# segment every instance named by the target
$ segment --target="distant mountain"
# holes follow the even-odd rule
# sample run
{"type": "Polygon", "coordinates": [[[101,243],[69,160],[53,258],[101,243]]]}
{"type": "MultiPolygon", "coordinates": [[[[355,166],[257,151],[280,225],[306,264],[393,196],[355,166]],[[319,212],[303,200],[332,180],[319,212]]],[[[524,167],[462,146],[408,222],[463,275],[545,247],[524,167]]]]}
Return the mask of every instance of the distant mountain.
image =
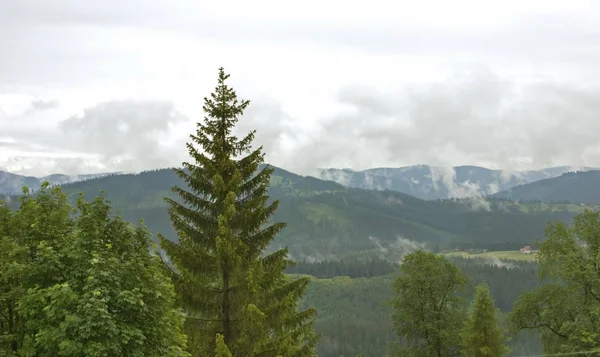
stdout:
{"type": "Polygon", "coordinates": [[[10,195],[15,194],[21,194],[23,185],[31,189],[35,190],[39,189],[42,182],[47,181],[53,185],[57,185],[74,182],[86,180],[94,178],[103,177],[114,173],[88,174],[73,175],[55,174],[39,178],[31,176],[25,176],[2,171],[0,171],[0,194],[6,194],[10,195]]]}
{"type": "MultiPolygon", "coordinates": [[[[377,168],[360,171],[355,171],[348,169],[321,169],[317,176],[322,179],[334,181],[349,187],[380,190],[392,190],[412,195],[425,200],[487,196],[517,186],[541,180],[559,176],[574,169],[566,166],[549,168],[538,170],[514,172],[495,170],[474,166],[459,166],[451,168],[447,168],[424,165],[417,165],[397,168],[377,168]]],[[[576,170],[581,171],[595,170],[594,168],[584,167],[576,170]]]]}
{"type": "Polygon", "coordinates": [[[595,171],[579,172],[574,172],[566,173],[558,177],[550,178],[523,185],[517,186],[493,195],[494,198],[507,199],[519,201],[536,201],[548,203],[553,202],[567,202],[581,204],[595,205],[600,204],[600,171],[596,170],[595,171]]]}
{"type": "MultiPolygon", "coordinates": [[[[540,209],[537,205],[522,205],[501,200],[470,199],[425,201],[409,195],[392,191],[378,191],[350,188],[337,183],[299,175],[280,169],[276,169],[271,181],[269,192],[270,199],[279,199],[280,203],[273,220],[287,222],[287,226],[271,245],[271,249],[287,246],[295,259],[326,259],[379,257],[391,260],[400,259],[406,252],[425,247],[474,247],[503,250],[518,249],[543,237],[543,231],[548,221],[569,221],[582,208],[577,205],[565,205],[553,210],[540,209]]],[[[165,169],[134,174],[114,175],[62,185],[64,189],[73,200],[80,191],[90,200],[104,190],[114,209],[119,209],[124,218],[132,222],[142,219],[152,232],[161,233],[172,239],[177,239],[168,217],[164,196],[173,197],[169,187],[182,184],[180,180],[171,170],[165,169]]],[[[14,197],[9,200],[13,206],[18,202],[14,197]]]]}

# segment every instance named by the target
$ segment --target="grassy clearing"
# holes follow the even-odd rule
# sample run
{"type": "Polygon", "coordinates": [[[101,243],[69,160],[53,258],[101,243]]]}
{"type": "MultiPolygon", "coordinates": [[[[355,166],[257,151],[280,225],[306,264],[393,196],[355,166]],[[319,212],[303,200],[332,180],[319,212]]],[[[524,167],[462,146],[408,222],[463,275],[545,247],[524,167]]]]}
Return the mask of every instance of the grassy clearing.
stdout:
{"type": "Polygon", "coordinates": [[[480,253],[475,253],[471,254],[467,252],[457,252],[443,253],[444,256],[451,257],[476,258],[486,258],[503,260],[524,261],[536,261],[537,259],[536,251],[534,251],[530,254],[524,254],[519,251],[494,251],[490,252],[480,253]]]}
{"type": "Polygon", "coordinates": [[[577,213],[580,213],[587,209],[596,209],[600,208],[596,205],[577,204],[569,203],[518,203],[514,202],[507,205],[513,206],[517,206],[520,211],[524,213],[549,212],[558,212],[565,211],[577,213]]]}

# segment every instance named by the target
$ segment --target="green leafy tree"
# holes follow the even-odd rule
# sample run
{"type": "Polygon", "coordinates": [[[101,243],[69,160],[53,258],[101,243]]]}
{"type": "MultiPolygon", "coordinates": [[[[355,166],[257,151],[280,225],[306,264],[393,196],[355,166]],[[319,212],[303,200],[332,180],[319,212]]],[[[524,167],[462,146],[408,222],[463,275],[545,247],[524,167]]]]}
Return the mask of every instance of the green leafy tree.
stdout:
{"type": "Polygon", "coordinates": [[[1,312],[14,309],[12,334],[3,332],[4,351],[9,355],[44,357],[57,356],[166,356],[181,357],[189,355],[185,351],[185,336],[181,331],[184,317],[175,305],[175,293],[159,258],[151,254],[149,234],[143,227],[135,228],[120,219],[110,215],[110,206],[100,197],[90,203],[79,198],[75,213],[60,188],[49,188],[46,182],[38,194],[31,196],[25,188],[17,213],[7,213],[4,206],[0,206],[0,245],[2,249],[0,264],[2,268],[0,279],[9,283],[0,288],[1,312]]]}
{"type": "Polygon", "coordinates": [[[19,302],[26,294],[27,288],[35,286],[47,287],[63,279],[67,270],[58,259],[43,261],[45,252],[52,251],[58,252],[63,247],[67,246],[69,241],[70,217],[71,210],[65,194],[58,188],[49,188],[49,183],[44,183],[38,193],[34,197],[25,186],[23,194],[19,199],[19,210],[13,213],[9,211],[5,203],[0,205],[0,276],[0,351],[7,350],[9,355],[21,351],[25,341],[25,320],[18,308],[19,302]]]}
{"type": "Polygon", "coordinates": [[[393,282],[392,288],[397,296],[391,300],[393,326],[397,334],[404,339],[405,343],[402,351],[396,352],[401,355],[418,356],[430,356],[445,357],[458,355],[458,333],[461,328],[464,315],[462,308],[462,302],[457,293],[466,285],[467,279],[461,271],[444,257],[422,251],[418,251],[405,256],[400,268],[401,274],[393,282]]]}
{"type": "Polygon", "coordinates": [[[461,335],[463,344],[463,356],[468,357],[503,357],[510,351],[506,345],[507,339],[498,321],[497,312],[494,302],[490,294],[489,288],[486,283],[477,286],[473,305],[467,316],[461,335]]]}
{"type": "Polygon", "coordinates": [[[27,250],[26,268],[23,283],[26,288],[35,286],[46,287],[65,280],[68,271],[63,258],[64,248],[70,246],[72,239],[71,232],[73,228],[72,217],[73,210],[68,201],[67,195],[58,187],[50,188],[49,183],[45,181],[36,195],[31,194],[27,188],[23,188],[23,194],[20,198],[19,209],[14,215],[10,234],[16,243],[27,250]],[[54,255],[52,260],[44,260],[50,251],[54,255]]]}
{"type": "Polygon", "coordinates": [[[17,300],[24,294],[20,282],[23,270],[23,261],[25,250],[14,243],[11,239],[6,236],[0,236],[0,356],[13,355],[17,351],[23,336],[23,322],[17,311],[17,300]]]}
{"type": "Polygon", "coordinates": [[[24,293],[21,282],[23,275],[23,264],[26,258],[26,251],[24,247],[18,245],[10,236],[13,215],[4,202],[0,202],[0,356],[14,356],[23,338],[23,322],[17,311],[17,301],[24,293]]]}
{"type": "Polygon", "coordinates": [[[190,136],[192,143],[186,144],[193,162],[183,162],[183,168],[174,170],[187,183],[187,187],[173,186],[173,191],[181,200],[167,199],[172,224],[179,238],[177,243],[161,238],[161,245],[169,257],[178,295],[187,315],[186,331],[190,337],[190,350],[194,356],[213,354],[216,348],[217,335],[222,335],[223,344],[233,356],[257,356],[268,355],[303,356],[312,355],[317,338],[312,327],[316,310],[310,309],[298,312],[297,303],[309,282],[307,278],[292,280],[285,276],[284,269],[290,265],[287,248],[264,255],[265,248],[284,227],[284,223],[267,224],[276,209],[279,201],[268,202],[267,190],[273,169],[266,167],[258,171],[264,160],[262,148],[250,149],[256,131],[251,132],[240,140],[231,132],[250,101],[238,100],[235,91],[224,83],[229,76],[221,67],[218,77],[218,84],[212,96],[204,99],[205,122],[197,124],[197,131],[190,136]]]}
{"type": "Polygon", "coordinates": [[[539,257],[539,268],[540,278],[550,282],[535,290],[524,294],[516,302],[510,315],[511,325],[515,331],[532,330],[539,332],[541,336],[545,353],[571,353],[585,351],[600,351],[600,267],[599,263],[600,253],[600,212],[587,210],[575,217],[572,226],[561,222],[549,224],[545,232],[547,239],[540,244],[539,257]]]}

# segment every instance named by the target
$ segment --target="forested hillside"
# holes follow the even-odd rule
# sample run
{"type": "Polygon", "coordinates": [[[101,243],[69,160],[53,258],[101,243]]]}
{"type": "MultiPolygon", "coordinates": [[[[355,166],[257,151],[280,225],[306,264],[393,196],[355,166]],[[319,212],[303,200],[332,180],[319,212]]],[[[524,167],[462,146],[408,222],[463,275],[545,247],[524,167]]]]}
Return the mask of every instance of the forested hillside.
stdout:
{"type": "Polygon", "coordinates": [[[505,191],[496,193],[493,197],[518,201],[552,203],[568,202],[576,204],[596,205],[600,204],[600,171],[590,171],[588,172],[580,172],[566,173],[558,177],[542,180],[524,185],[517,186],[505,191]]]}
{"type": "MultiPolygon", "coordinates": [[[[423,244],[444,248],[469,247],[508,250],[517,250],[526,244],[532,244],[543,235],[543,230],[548,221],[569,221],[575,214],[578,207],[564,206],[556,210],[542,210],[532,205],[517,205],[511,202],[478,199],[426,201],[401,193],[390,191],[377,191],[349,188],[336,183],[297,175],[281,169],[276,169],[272,178],[269,193],[271,200],[277,199],[281,201],[273,220],[289,222],[287,226],[273,243],[272,248],[288,245],[293,258],[337,259],[359,255],[383,257],[393,260],[399,259],[405,251],[411,251],[423,244]]],[[[171,170],[166,169],[127,175],[116,175],[69,184],[62,186],[70,197],[75,197],[81,191],[88,197],[98,194],[102,189],[115,208],[120,209],[124,217],[132,222],[143,219],[151,231],[164,234],[168,237],[175,237],[167,215],[163,197],[173,197],[169,187],[182,183],[171,170]]]]}

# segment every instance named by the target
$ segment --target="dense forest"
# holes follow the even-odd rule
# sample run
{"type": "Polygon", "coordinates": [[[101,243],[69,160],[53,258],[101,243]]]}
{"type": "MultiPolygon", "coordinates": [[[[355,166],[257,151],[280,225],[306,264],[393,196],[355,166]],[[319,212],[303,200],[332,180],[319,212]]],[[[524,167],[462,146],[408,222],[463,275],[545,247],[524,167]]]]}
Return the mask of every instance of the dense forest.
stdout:
{"type": "MultiPolygon", "coordinates": [[[[362,261],[351,261],[299,262],[296,266],[288,268],[289,273],[310,275],[314,277],[302,302],[302,306],[314,306],[318,312],[315,328],[323,336],[316,350],[319,356],[382,356],[388,352],[390,345],[399,339],[392,329],[391,308],[384,303],[393,297],[392,282],[397,274],[399,265],[387,261],[373,260],[368,262],[362,261]]],[[[467,303],[473,295],[477,285],[487,282],[496,305],[503,316],[510,312],[514,303],[520,295],[542,285],[537,274],[537,264],[532,262],[513,262],[510,266],[500,267],[482,259],[472,259],[456,258],[451,260],[470,280],[461,295],[467,303]]],[[[539,337],[524,330],[507,342],[512,351],[509,356],[519,356],[541,353],[541,343],[539,337]]]]}
{"type": "MultiPolygon", "coordinates": [[[[321,260],[351,258],[360,255],[396,260],[402,258],[395,252],[424,243],[431,247],[468,249],[475,248],[494,250],[517,250],[542,238],[544,228],[549,221],[570,222],[575,215],[583,210],[582,206],[562,204],[551,207],[534,204],[520,204],[500,199],[488,200],[478,199],[426,201],[393,191],[376,191],[348,188],[333,182],[300,176],[275,167],[270,183],[268,192],[269,202],[279,200],[279,205],[272,220],[287,222],[287,227],[276,238],[268,249],[277,249],[287,246],[294,259],[317,259],[321,260]]],[[[172,170],[166,169],[127,175],[117,175],[68,184],[61,186],[73,201],[81,191],[88,197],[93,197],[101,191],[105,192],[107,198],[126,220],[137,223],[141,218],[152,232],[160,233],[171,239],[177,238],[167,212],[164,197],[176,199],[169,187],[185,184],[172,170]]]]}
{"type": "Polygon", "coordinates": [[[566,173],[558,177],[549,179],[541,180],[524,185],[517,186],[505,191],[496,193],[493,197],[522,201],[531,202],[535,201],[547,203],[561,203],[572,202],[581,204],[594,205],[600,204],[600,187],[596,184],[600,178],[600,171],[595,170],[587,172],[574,172],[566,173]]]}
{"type": "Polygon", "coordinates": [[[422,356],[453,357],[591,354],[600,352],[600,276],[597,261],[600,251],[600,212],[567,205],[560,209],[501,200],[456,200],[424,201],[398,192],[362,190],[312,178],[303,177],[264,165],[263,148],[253,148],[254,131],[239,139],[230,132],[250,102],[237,98],[236,92],[225,83],[229,76],[220,68],[217,88],[203,103],[207,117],[190,136],[189,159],[180,168],[129,175],[116,175],[58,187],[43,184],[39,190],[0,202],[0,356],[168,356],[213,356],[217,357],[260,356],[422,356]],[[476,252],[487,250],[515,250],[535,243],[535,259],[511,262],[490,259],[476,252]],[[442,251],[474,248],[478,251],[461,257],[443,255],[442,251]]]}

